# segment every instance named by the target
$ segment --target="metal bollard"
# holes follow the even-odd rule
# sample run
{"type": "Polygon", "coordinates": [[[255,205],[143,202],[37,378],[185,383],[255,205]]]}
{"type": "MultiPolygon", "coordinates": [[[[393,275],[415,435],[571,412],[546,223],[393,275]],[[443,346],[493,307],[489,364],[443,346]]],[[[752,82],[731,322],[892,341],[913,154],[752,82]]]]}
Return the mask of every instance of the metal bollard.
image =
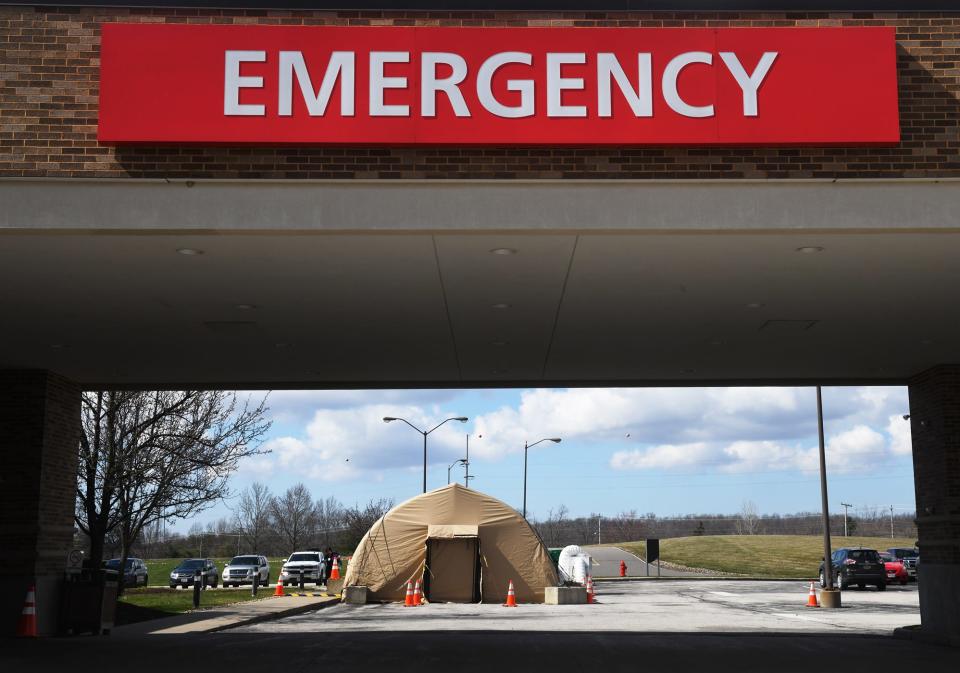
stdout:
{"type": "Polygon", "coordinates": [[[251,587],[251,595],[256,598],[259,584],[259,572],[254,575],[253,580],[251,587]]]}
{"type": "Polygon", "coordinates": [[[193,605],[194,609],[198,608],[200,604],[200,595],[202,583],[202,577],[201,572],[197,570],[194,577],[193,592],[193,605]]]}

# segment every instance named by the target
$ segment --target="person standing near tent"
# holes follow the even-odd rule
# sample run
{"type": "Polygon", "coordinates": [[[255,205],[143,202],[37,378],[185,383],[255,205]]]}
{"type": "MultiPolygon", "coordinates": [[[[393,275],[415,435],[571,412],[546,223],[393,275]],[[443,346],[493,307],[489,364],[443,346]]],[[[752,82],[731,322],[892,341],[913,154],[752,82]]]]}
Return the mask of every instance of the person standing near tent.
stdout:
{"type": "Polygon", "coordinates": [[[334,552],[331,547],[328,546],[323,554],[324,560],[323,569],[324,585],[329,577],[332,567],[334,558],[339,558],[339,555],[334,552]]]}

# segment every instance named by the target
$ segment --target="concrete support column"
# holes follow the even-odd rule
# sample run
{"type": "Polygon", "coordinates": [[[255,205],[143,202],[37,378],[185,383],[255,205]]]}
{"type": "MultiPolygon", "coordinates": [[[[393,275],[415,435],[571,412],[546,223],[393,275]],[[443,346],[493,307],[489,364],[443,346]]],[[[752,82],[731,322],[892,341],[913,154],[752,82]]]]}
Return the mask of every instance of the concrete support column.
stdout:
{"type": "Polygon", "coordinates": [[[38,631],[42,634],[54,633],[59,599],[58,588],[65,569],[67,556],[72,544],[80,422],[80,389],[78,385],[52,372],[37,370],[0,370],[0,638],[14,634],[28,586],[36,584],[38,631]]]}
{"type": "Polygon", "coordinates": [[[920,549],[919,584],[922,626],[924,632],[952,639],[960,638],[960,504],[960,364],[934,367],[910,380],[909,389],[918,533],[920,549]]]}

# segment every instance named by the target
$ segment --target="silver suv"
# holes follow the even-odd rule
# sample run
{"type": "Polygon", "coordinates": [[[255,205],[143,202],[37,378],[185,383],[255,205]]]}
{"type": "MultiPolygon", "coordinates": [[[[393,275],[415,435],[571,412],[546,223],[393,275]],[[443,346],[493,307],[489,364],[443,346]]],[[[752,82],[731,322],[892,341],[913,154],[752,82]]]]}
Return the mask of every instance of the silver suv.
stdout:
{"type": "Polygon", "coordinates": [[[259,578],[258,583],[262,586],[268,585],[270,580],[270,567],[266,557],[259,555],[241,555],[235,557],[225,565],[221,578],[224,587],[237,586],[244,584],[252,584],[255,576],[259,578]]]}
{"type": "Polygon", "coordinates": [[[323,553],[316,550],[295,552],[288,558],[284,560],[281,570],[280,578],[284,585],[297,583],[302,572],[304,582],[309,582],[319,585],[325,584],[326,574],[326,561],[323,553]]]}

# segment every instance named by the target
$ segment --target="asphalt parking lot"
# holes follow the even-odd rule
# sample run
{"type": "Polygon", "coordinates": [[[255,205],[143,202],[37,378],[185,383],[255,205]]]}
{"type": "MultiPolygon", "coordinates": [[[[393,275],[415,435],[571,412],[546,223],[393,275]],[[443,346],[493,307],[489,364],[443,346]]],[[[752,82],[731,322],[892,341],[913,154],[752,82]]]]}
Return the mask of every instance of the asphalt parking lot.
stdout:
{"type": "Polygon", "coordinates": [[[836,610],[806,608],[809,584],[790,582],[719,580],[598,581],[598,604],[586,606],[523,605],[513,610],[490,604],[433,604],[419,608],[406,608],[399,604],[346,605],[235,629],[243,633],[287,633],[325,631],[437,631],[462,630],[515,631],[564,631],[645,632],[778,633],[836,633],[890,635],[896,627],[920,624],[918,592],[915,585],[889,587],[886,592],[850,590],[843,592],[843,608],[836,610]]]}
{"type": "Polygon", "coordinates": [[[892,628],[919,622],[916,586],[892,587],[885,592],[844,591],[844,609],[830,612],[804,608],[807,587],[795,582],[754,582],[718,580],[598,582],[599,604],[586,606],[523,605],[513,610],[494,605],[435,604],[415,609],[396,605],[336,606],[301,615],[215,633],[184,635],[149,635],[138,639],[84,638],[10,641],[0,652],[0,670],[48,673],[79,669],[111,671],[122,665],[141,673],[200,672],[261,673],[266,670],[312,671],[326,668],[419,673],[456,667],[457,673],[556,669],[577,672],[698,671],[749,673],[807,673],[811,670],[848,673],[875,673],[879,670],[912,670],[935,673],[956,671],[956,649],[889,637],[892,628]]]}

